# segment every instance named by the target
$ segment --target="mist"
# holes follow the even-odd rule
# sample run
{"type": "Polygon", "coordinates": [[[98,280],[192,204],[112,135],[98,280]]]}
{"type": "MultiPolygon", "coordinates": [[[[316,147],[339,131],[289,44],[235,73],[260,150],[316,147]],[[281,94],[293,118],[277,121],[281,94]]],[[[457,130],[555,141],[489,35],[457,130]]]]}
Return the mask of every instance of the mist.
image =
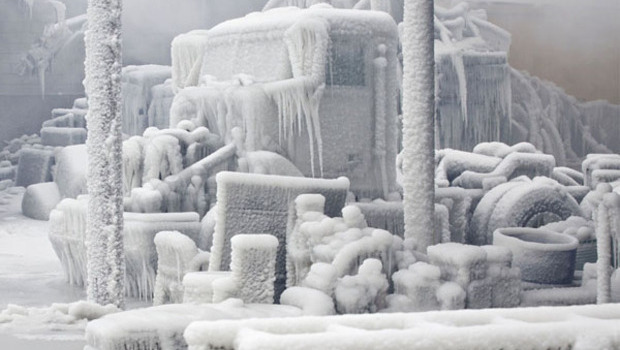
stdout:
{"type": "Polygon", "coordinates": [[[170,43],[176,35],[196,29],[208,29],[225,20],[242,16],[250,12],[261,10],[267,0],[183,0],[179,1],[167,0],[132,0],[124,2],[123,15],[123,59],[124,65],[133,64],[170,64],[170,43]]]}
{"type": "Polygon", "coordinates": [[[620,34],[620,0],[597,0],[591,1],[569,0],[514,1],[482,2],[471,1],[472,7],[481,7],[487,9],[489,20],[510,32],[512,36],[512,43],[509,55],[509,63],[515,68],[527,71],[531,74],[552,82],[561,87],[569,94],[583,101],[603,99],[615,104],[620,104],[620,34]]]}

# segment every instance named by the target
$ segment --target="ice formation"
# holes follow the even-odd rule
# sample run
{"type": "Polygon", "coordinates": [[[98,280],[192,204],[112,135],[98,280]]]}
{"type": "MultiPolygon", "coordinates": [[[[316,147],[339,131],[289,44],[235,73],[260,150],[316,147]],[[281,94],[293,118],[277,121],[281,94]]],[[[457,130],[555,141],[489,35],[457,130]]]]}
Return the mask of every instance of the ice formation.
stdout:
{"type": "Polygon", "coordinates": [[[157,85],[164,83],[167,79],[171,78],[171,68],[168,66],[150,65],[143,65],[139,66],[129,66],[123,67],[122,75],[123,103],[123,132],[129,135],[141,135],[148,126],[155,126],[149,123],[153,119],[148,114],[151,103],[153,99],[152,88],[157,85]]]}
{"type": "Polygon", "coordinates": [[[190,238],[177,231],[161,231],[155,235],[154,241],[157,251],[157,273],[154,288],[153,304],[158,305],[166,303],[179,303],[184,301],[183,286],[184,275],[188,272],[193,271],[207,270],[210,253],[199,251],[194,241],[190,238]]]}
{"type": "Polygon", "coordinates": [[[503,246],[510,249],[512,253],[514,266],[520,268],[523,281],[541,284],[568,284],[572,283],[575,266],[576,251],[578,244],[578,240],[571,236],[560,234],[539,228],[508,228],[496,229],[493,235],[493,245],[503,246]]]}
{"type": "Polygon", "coordinates": [[[385,299],[389,285],[386,276],[382,272],[383,267],[381,261],[377,259],[367,259],[359,266],[358,274],[345,276],[339,279],[334,292],[336,307],[339,313],[353,314],[358,313],[373,313],[383,308],[385,304],[385,299]]]}
{"type": "MultiPolygon", "coordinates": [[[[173,72],[178,72],[172,84],[185,87],[177,92],[171,110],[170,125],[174,126],[182,120],[191,120],[197,125],[204,125],[230,143],[232,127],[242,127],[246,130],[248,151],[264,149],[278,152],[286,156],[307,176],[319,174],[329,177],[346,176],[351,178],[353,192],[382,195],[395,190],[393,186],[394,170],[388,166],[396,157],[396,65],[397,34],[393,20],[387,15],[369,11],[334,10],[323,5],[307,9],[283,8],[250,15],[240,19],[224,22],[205,33],[189,33],[177,38],[173,44],[173,72]],[[184,81],[201,61],[199,73],[203,86],[187,86],[184,81]],[[346,149],[324,155],[323,149],[345,139],[349,141],[346,149]],[[347,114],[342,113],[341,99],[353,101],[347,114]],[[369,74],[375,58],[382,62],[374,74],[369,74]],[[374,138],[372,143],[359,143],[360,134],[374,138]],[[205,58],[193,53],[182,57],[182,52],[194,52],[203,49],[205,58]],[[355,122],[347,122],[347,115],[355,115],[355,122]],[[359,175],[366,171],[372,173],[371,177],[359,175]],[[342,170],[342,164],[350,165],[342,170]],[[371,170],[376,166],[380,171],[371,170]]],[[[201,83],[193,79],[195,85],[201,83]]]]}
{"type": "MultiPolygon", "coordinates": [[[[151,213],[147,214],[126,212],[123,217],[125,222],[123,232],[124,250],[126,271],[125,275],[126,293],[131,296],[147,300],[152,297],[156,275],[157,261],[156,247],[153,239],[158,232],[169,230],[177,230],[192,238],[193,242],[197,242],[200,231],[200,224],[197,213],[151,213]]],[[[66,198],[50,213],[50,232],[49,237],[55,251],[61,262],[62,268],[69,283],[83,286],[86,282],[87,271],[86,266],[86,204],[88,200],[87,196],[81,196],[76,199],[66,198]]]]}
{"type": "Polygon", "coordinates": [[[211,254],[210,271],[227,270],[230,262],[230,238],[239,233],[268,233],[277,237],[279,242],[276,264],[276,300],[284,288],[286,277],[286,245],[287,227],[289,220],[289,204],[301,193],[320,193],[326,197],[325,212],[331,215],[337,215],[343,206],[349,186],[349,180],[342,178],[332,180],[238,173],[228,172],[221,172],[216,175],[217,183],[217,216],[211,254]]]}

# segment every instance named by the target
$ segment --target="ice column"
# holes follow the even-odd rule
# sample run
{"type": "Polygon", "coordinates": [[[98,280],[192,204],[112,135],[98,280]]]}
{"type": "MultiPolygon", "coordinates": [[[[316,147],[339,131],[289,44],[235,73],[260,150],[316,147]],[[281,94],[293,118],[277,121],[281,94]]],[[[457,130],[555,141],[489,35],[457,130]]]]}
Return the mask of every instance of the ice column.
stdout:
{"type": "Polygon", "coordinates": [[[121,128],[121,24],[122,0],[89,0],[87,10],[88,30],[85,34],[85,77],[84,84],[89,106],[88,119],[88,132],[86,141],[89,163],[87,180],[89,197],[86,241],[88,273],[88,300],[104,305],[111,303],[123,308],[124,300],[124,275],[125,265],[122,231],[123,227],[122,137],[121,128]]]}
{"type": "Polygon", "coordinates": [[[231,263],[232,276],[236,283],[237,290],[236,297],[241,299],[246,303],[263,303],[272,304],[274,300],[275,264],[278,241],[275,236],[266,234],[238,234],[231,239],[232,248],[231,263]]]}
{"type": "Polygon", "coordinates": [[[614,192],[605,194],[596,211],[593,215],[595,221],[597,244],[597,303],[599,304],[611,302],[611,285],[612,261],[613,241],[617,240],[618,236],[620,207],[620,195],[614,192]]]}
{"type": "Polygon", "coordinates": [[[433,244],[434,226],[434,97],[435,90],[434,75],[434,8],[432,0],[406,0],[404,7],[404,28],[402,40],[403,52],[403,138],[402,164],[403,174],[405,237],[415,239],[418,251],[425,252],[427,247],[433,244]]]}

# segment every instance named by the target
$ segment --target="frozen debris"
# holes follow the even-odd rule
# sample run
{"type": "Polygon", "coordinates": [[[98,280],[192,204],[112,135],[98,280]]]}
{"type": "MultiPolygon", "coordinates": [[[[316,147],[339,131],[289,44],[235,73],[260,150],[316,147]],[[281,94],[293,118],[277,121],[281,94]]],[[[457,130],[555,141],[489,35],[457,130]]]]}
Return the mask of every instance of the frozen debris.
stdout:
{"type": "Polygon", "coordinates": [[[332,264],[318,262],[311,265],[310,270],[300,285],[304,287],[315,289],[320,291],[331,297],[333,297],[338,277],[336,269],[334,268],[332,264]]]}
{"type": "Polygon", "coordinates": [[[337,216],[344,205],[350,182],[345,178],[331,180],[225,172],[219,172],[217,176],[217,223],[213,237],[213,244],[210,269],[215,271],[228,269],[230,261],[230,240],[236,233],[266,232],[277,237],[279,242],[276,264],[276,299],[283,290],[286,280],[286,242],[289,206],[300,193],[320,193],[326,198],[325,205],[325,211],[328,216],[337,216]]]}
{"type": "Polygon", "coordinates": [[[490,243],[492,234],[495,229],[503,227],[537,227],[551,222],[564,220],[571,216],[582,216],[583,214],[578,204],[568,193],[564,187],[545,178],[537,178],[529,182],[513,181],[497,186],[490,191],[481,199],[474,212],[470,225],[470,243],[481,245],[490,243]]]}
{"type": "Polygon", "coordinates": [[[86,128],[86,121],[85,117],[87,112],[86,110],[68,109],[54,109],[52,114],[53,118],[42,123],[42,128],[49,127],[56,127],[79,128],[86,128]],[[54,117],[55,111],[61,114],[54,117]]]}
{"type": "Polygon", "coordinates": [[[22,148],[19,153],[19,160],[15,179],[16,185],[26,187],[33,184],[52,181],[52,166],[54,163],[54,152],[48,149],[22,148]]]}
{"type": "Polygon", "coordinates": [[[28,186],[24,195],[21,206],[23,215],[38,220],[49,220],[50,213],[62,199],[57,184],[53,182],[49,182],[45,183],[41,183],[28,186]]]}
{"type": "Polygon", "coordinates": [[[439,304],[441,310],[455,310],[464,309],[465,305],[466,293],[460,285],[454,282],[446,282],[441,285],[438,289],[436,293],[439,304]]]}
{"type": "MultiPolygon", "coordinates": [[[[325,197],[319,194],[301,194],[295,198],[294,213],[289,214],[295,222],[289,222],[287,230],[291,233],[287,239],[287,287],[299,285],[309,272],[312,264],[311,255],[312,244],[321,237],[313,237],[306,234],[311,232],[301,231],[300,226],[306,222],[315,221],[319,221],[328,217],[324,215],[325,197]]],[[[316,288],[325,292],[330,295],[333,291],[333,286],[330,291],[323,288],[316,288]]],[[[321,232],[320,235],[326,235],[332,232],[321,232]]],[[[332,265],[324,264],[330,266],[332,265]]]]}
{"type": "Polygon", "coordinates": [[[440,279],[441,273],[439,267],[422,262],[418,262],[411,265],[406,269],[399,270],[392,275],[392,279],[394,283],[394,294],[388,297],[389,310],[396,312],[404,312],[438,310],[440,306],[437,293],[441,283],[440,279]]]}
{"type": "Polygon", "coordinates": [[[149,117],[147,114],[152,98],[151,90],[154,86],[164,83],[166,79],[171,78],[171,67],[158,65],[143,65],[141,66],[127,66],[123,68],[122,75],[123,103],[123,132],[130,135],[140,135],[149,125],[149,117]]]}
{"type": "Polygon", "coordinates": [[[138,136],[133,136],[123,142],[123,174],[124,192],[126,195],[131,193],[132,189],[142,186],[142,180],[144,172],[144,143],[147,141],[143,138],[138,136]]]}
{"type": "Polygon", "coordinates": [[[231,265],[232,277],[235,281],[237,288],[236,297],[241,299],[246,303],[263,303],[270,304],[274,303],[274,286],[276,270],[275,266],[278,240],[275,236],[266,234],[238,234],[231,238],[231,265]]]}
{"type": "Polygon", "coordinates": [[[63,198],[76,198],[78,195],[87,193],[86,183],[88,164],[89,164],[86,147],[85,145],[75,145],[61,148],[55,155],[56,163],[54,173],[54,180],[58,186],[60,192],[63,198]]]}
{"type": "MultiPolygon", "coordinates": [[[[126,275],[125,285],[127,295],[149,301],[153,297],[157,266],[157,251],[154,241],[156,234],[162,231],[177,231],[189,237],[194,243],[198,241],[198,236],[200,232],[200,224],[198,214],[194,212],[176,213],[138,213],[124,212],[124,228],[123,232],[124,240],[126,275]]],[[[179,283],[183,280],[181,276],[179,283]]]]}
{"type": "Polygon", "coordinates": [[[185,87],[198,85],[204,52],[208,41],[208,31],[204,30],[196,30],[176,36],[173,40],[171,44],[172,74],[172,89],[175,94],[185,87]]]}
{"type": "Polygon", "coordinates": [[[338,280],[334,293],[335,297],[337,311],[342,314],[361,313],[373,313],[385,307],[385,302],[388,286],[388,281],[385,275],[382,271],[383,267],[380,260],[374,259],[366,259],[359,267],[359,272],[355,275],[347,275],[338,280]]]}
{"type": "Polygon", "coordinates": [[[172,79],[166,79],[163,83],[155,85],[151,88],[151,101],[147,112],[148,118],[148,125],[162,129],[169,127],[169,114],[172,103],[174,97],[174,93],[172,87],[172,79]]]}
{"type": "Polygon", "coordinates": [[[270,175],[276,175],[302,177],[304,176],[291,161],[284,157],[274,152],[264,151],[254,151],[250,152],[245,152],[238,160],[238,167],[237,171],[248,173],[270,175]]]}
{"type": "Polygon", "coordinates": [[[0,181],[14,181],[16,176],[17,168],[17,166],[12,165],[10,161],[6,160],[2,161],[0,161],[0,181]]]}
{"type": "Polygon", "coordinates": [[[500,157],[461,151],[449,149],[443,149],[437,151],[435,155],[436,161],[435,180],[444,187],[450,186],[448,185],[466,170],[484,173],[489,173],[493,171],[502,160],[500,157]]]}
{"type": "Polygon", "coordinates": [[[195,271],[206,270],[208,267],[209,253],[199,251],[194,241],[190,238],[177,231],[161,231],[155,235],[154,241],[157,252],[157,272],[154,289],[153,304],[158,305],[166,303],[181,303],[184,299],[184,294],[183,283],[185,274],[191,271],[195,271]]]}
{"type": "Polygon", "coordinates": [[[312,315],[321,316],[332,315],[336,313],[335,309],[334,302],[331,296],[319,290],[313,288],[294,286],[286,289],[282,294],[280,298],[280,304],[294,306],[302,309],[304,316],[312,315]]]}
{"type": "Polygon", "coordinates": [[[84,195],[77,199],[67,198],[63,199],[50,214],[50,227],[49,238],[55,252],[59,259],[67,282],[72,285],[84,286],[86,282],[86,260],[85,241],[87,206],[87,199],[84,195]]]}
{"type": "Polygon", "coordinates": [[[189,272],[184,275],[182,283],[184,291],[183,292],[183,303],[193,303],[198,304],[209,303],[213,303],[215,298],[214,299],[215,290],[213,285],[216,280],[221,279],[230,279],[232,276],[232,272],[228,271],[218,271],[214,272],[202,271],[196,272],[189,272]]]}
{"type": "Polygon", "coordinates": [[[568,284],[572,283],[575,267],[575,256],[578,243],[577,238],[542,229],[520,227],[518,228],[498,228],[493,235],[493,244],[509,248],[513,255],[513,266],[520,268],[523,281],[541,284],[568,284]]]}
{"type": "Polygon", "coordinates": [[[528,142],[523,142],[517,143],[511,146],[501,142],[493,141],[495,142],[483,142],[476,145],[473,149],[473,153],[495,157],[504,158],[511,153],[517,152],[526,153],[539,153],[535,146],[528,142]]]}
{"type": "Polygon", "coordinates": [[[80,144],[84,144],[86,140],[86,135],[87,133],[85,128],[73,127],[43,127],[41,130],[41,134],[42,144],[46,146],[58,147],[58,146],[62,147],[72,145],[80,144]]]}
{"type": "Polygon", "coordinates": [[[145,183],[152,179],[164,180],[167,176],[179,173],[183,168],[183,163],[179,141],[178,139],[170,135],[158,135],[148,139],[144,147],[144,170],[142,179],[142,183],[145,183]]]}
{"type": "Polygon", "coordinates": [[[487,267],[486,254],[482,248],[475,246],[459,244],[460,243],[446,243],[435,245],[428,248],[428,254],[431,264],[439,267],[441,271],[441,278],[447,281],[453,281],[465,288],[473,281],[482,279],[486,277],[487,267]]]}
{"type": "Polygon", "coordinates": [[[482,183],[485,178],[502,176],[509,180],[518,176],[525,175],[531,178],[538,176],[550,176],[555,165],[555,160],[553,156],[545,154],[514,152],[506,156],[497,166],[492,172],[486,173],[480,173],[473,171],[465,171],[453,181],[453,185],[468,188],[483,188],[482,183]]]}

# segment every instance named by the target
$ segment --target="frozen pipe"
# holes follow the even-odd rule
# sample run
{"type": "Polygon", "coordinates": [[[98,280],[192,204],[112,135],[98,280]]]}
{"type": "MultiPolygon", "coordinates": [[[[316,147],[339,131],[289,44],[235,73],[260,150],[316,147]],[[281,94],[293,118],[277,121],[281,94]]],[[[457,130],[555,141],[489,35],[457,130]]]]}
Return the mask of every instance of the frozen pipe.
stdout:
{"type": "Polygon", "coordinates": [[[276,236],[265,234],[237,234],[231,240],[232,251],[231,258],[231,264],[232,276],[237,287],[236,296],[244,301],[244,303],[261,303],[272,304],[274,300],[275,265],[278,242],[276,236]]]}

